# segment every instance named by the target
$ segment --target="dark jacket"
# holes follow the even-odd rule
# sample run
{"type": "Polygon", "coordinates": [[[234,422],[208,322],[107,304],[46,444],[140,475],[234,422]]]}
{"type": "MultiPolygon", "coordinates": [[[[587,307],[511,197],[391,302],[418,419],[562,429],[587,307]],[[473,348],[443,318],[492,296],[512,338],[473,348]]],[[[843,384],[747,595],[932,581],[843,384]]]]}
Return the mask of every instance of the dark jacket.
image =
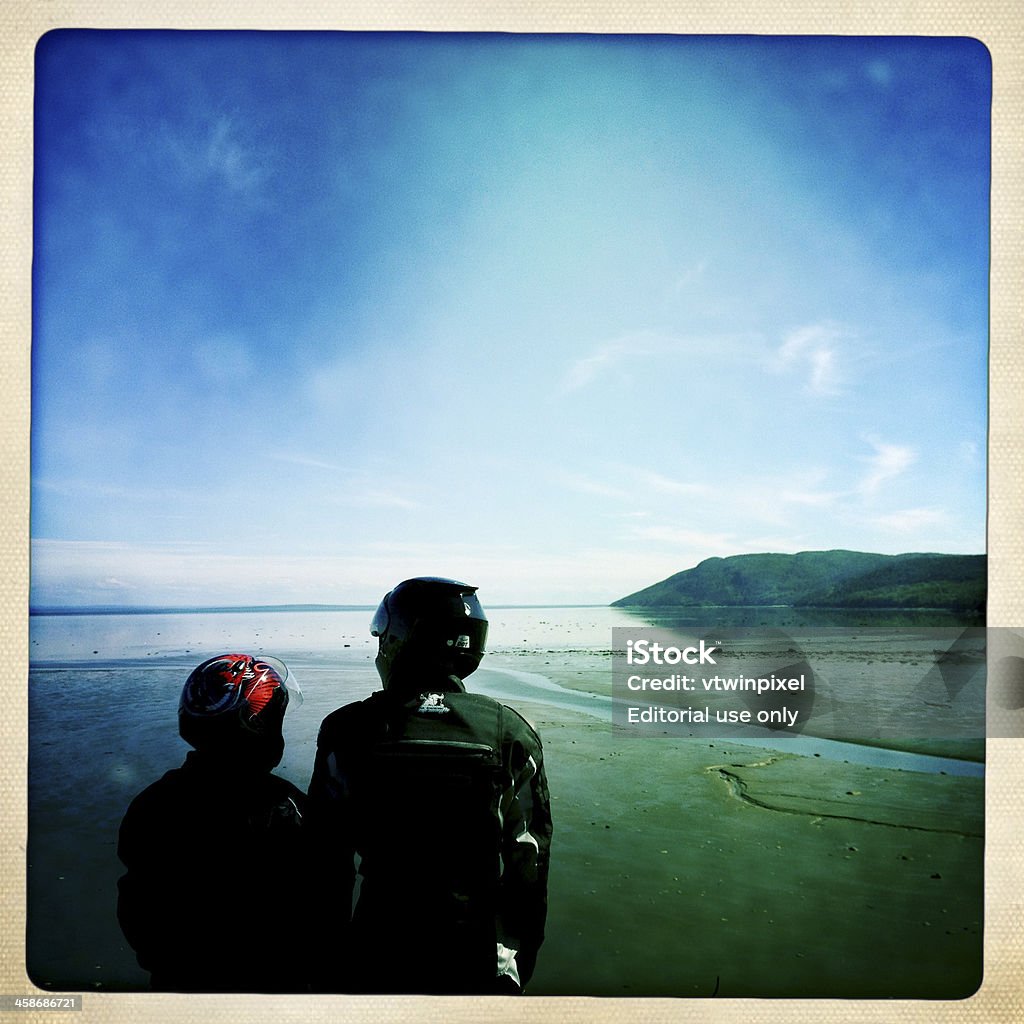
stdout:
{"type": "Polygon", "coordinates": [[[520,990],[530,978],[544,934],[551,821],[540,737],[517,712],[483,695],[468,693],[454,675],[402,699],[385,690],[334,712],[322,722],[310,791],[309,820],[316,847],[317,873],[339,925],[320,965],[322,987],[347,991],[476,993],[520,990]]]}
{"type": "Polygon", "coordinates": [[[170,771],[132,800],[120,827],[118,853],[127,870],[118,883],[118,919],[140,965],[151,973],[152,987],[157,990],[246,992],[305,991],[306,975],[299,949],[305,929],[308,901],[302,890],[306,876],[301,827],[305,796],[290,783],[266,771],[192,751],[181,767],[170,771]]]}

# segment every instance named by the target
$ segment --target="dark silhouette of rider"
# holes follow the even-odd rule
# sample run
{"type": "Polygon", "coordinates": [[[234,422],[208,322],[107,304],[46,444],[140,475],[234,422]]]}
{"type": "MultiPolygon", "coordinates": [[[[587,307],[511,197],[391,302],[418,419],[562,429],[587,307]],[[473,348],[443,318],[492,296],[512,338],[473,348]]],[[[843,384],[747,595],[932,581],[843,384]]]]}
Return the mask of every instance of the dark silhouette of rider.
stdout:
{"type": "Polygon", "coordinates": [[[487,621],[473,587],[448,579],[418,578],[401,583],[384,597],[370,629],[380,642],[376,663],[384,688],[329,715],[321,725],[308,811],[324,911],[336,924],[320,951],[318,987],[344,991],[442,993],[520,993],[530,978],[544,934],[551,821],[541,742],[535,731],[517,712],[481,694],[467,693],[462,680],[477,668],[486,648],[487,621]]]}
{"type": "Polygon", "coordinates": [[[282,722],[287,705],[302,696],[283,662],[241,654],[224,654],[202,663],[187,678],[179,704],[179,734],[194,747],[181,767],[169,771],[132,800],[120,827],[118,854],[127,871],[118,882],[118,919],[141,967],[150,972],[152,989],[184,992],[246,992],[305,991],[307,971],[296,947],[308,924],[308,901],[302,890],[306,873],[301,826],[305,797],[299,789],[271,772],[283,755],[282,722]]]}

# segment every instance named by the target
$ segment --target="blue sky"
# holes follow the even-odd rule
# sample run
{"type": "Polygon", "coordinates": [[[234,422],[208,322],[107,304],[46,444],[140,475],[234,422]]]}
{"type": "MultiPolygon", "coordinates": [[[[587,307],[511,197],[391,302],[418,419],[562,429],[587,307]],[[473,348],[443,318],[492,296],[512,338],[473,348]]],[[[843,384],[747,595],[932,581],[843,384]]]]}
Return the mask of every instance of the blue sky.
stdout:
{"type": "Polygon", "coordinates": [[[37,604],[373,603],[397,580],[419,574],[453,575],[477,584],[485,603],[605,603],[714,555],[820,549],[980,552],[985,548],[990,63],[985,48],[969,39],[566,36],[57,31],[37,49],[32,460],[32,601],[37,604]]]}

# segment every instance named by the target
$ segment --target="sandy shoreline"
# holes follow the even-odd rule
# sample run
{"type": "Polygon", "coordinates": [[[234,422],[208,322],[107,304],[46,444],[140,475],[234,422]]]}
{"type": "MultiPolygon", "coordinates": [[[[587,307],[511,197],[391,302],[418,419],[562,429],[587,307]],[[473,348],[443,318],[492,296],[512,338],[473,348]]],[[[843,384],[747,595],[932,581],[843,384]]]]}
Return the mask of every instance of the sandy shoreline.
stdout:
{"type": "MultiPolygon", "coordinates": [[[[555,821],[548,934],[529,993],[535,995],[905,998],[956,999],[970,994],[981,981],[985,781],[841,763],[716,740],[625,737],[613,734],[610,721],[545,704],[507,699],[535,724],[543,739],[555,821]]],[[[165,711],[141,700],[130,709],[138,728],[107,736],[97,756],[76,762],[50,761],[45,715],[36,713],[29,916],[33,973],[39,982],[65,990],[138,988],[146,984],[120,934],[113,913],[114,885],[120,870],[114,851],[117,824],[130,796],[179,761],[183,748],[165,711]],[[73,806],[63,797],[69,788],[81,796],[73,806]]],[[[326,712],[375,688],[371,665],[360,660],[304,676],[305,703],[287,724],[288,751],[278,772],[303,787],[308,782],[317,725],[326,712]]],[[[513,665],[584,693],[605,686],[608,660],[599,652],[533,652],[493,658],[492,668],[513,665]]],[[[99,730],[105,708],[78,707],[78,721],[99,730]]],[[[174,672],[167,672],[168,692],[180,685],[174,672]]]]}
{"type": "Polygon", "coordinates": [[[555,819],[549,931],[533,986],[534,994],[709,996],[739,996],[960,998],[971,993],[981,981],[984,781],[846,765],[721,742],[620,738],[573,715],[526,707],[544,737],[555,819]]]}
{"type": "MultiPolygon", "coordinates": [[[[485,663],[488,670],[528,671],[542,676],[566,690],[608,698],[613,695],[610,651],[584,648],[564,651],[503,651],[485,663]]],[[[956,736],[902,734],[888,730],[882,738],[869,734],[841,737],[851,743],[937,757],[983,762],[985,757],[984,722],[980,721],[977,730],[966,729],[956,736]]],[[[827,723],[822,728],[813,722],[807,729],[807,736],[833,736],[827,723]]],[[[859,657],[878,657],[877,651],[867,655],[858,651],[859,657]]]]}

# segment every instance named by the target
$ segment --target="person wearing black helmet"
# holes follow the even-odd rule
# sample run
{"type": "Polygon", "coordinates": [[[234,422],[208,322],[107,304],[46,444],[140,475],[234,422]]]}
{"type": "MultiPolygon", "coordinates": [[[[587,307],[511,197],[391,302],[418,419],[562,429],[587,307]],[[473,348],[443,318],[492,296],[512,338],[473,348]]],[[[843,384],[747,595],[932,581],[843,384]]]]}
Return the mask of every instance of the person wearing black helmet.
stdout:
{"type": "Polygon", "coordinates": [[[301,825],[305,796],[296,786],[271,773],[284,754],[283,719],[288,704],[301,701],[301,693],[285,664],[273,658],[225,653],[204,662],[189,674],[178,705],[179,733],[193,747],[182,766],[168,772],[133,799],[121,823],[117,852],[127,871],[119,880],[117,911],[120,925],[142,968],[150,972],[152,989],[183,992],[304,992],[307,972],[294,941],[308,924],[308,903],[299,889],[305,872],[301,825]]]}
{"type": "Polygon", "coordinates": [[[321,950],[318,986],[328,990],[392,993],[519,994],[530,979],[544,935],[551,821],[541,742],[534,729],[515,711],[484,695],[466,692],[463,680],[478,667],[485,650],[488,623],[473,586],[448,579],[425,577],[403,581],[385,596],[373,620],[370,633],[378,638],[377,669],[384,688],[327,716],[321,726],[309,798],[309,821],[314,834],[316,869],[328,914],[337,924],[321,950]]]}

